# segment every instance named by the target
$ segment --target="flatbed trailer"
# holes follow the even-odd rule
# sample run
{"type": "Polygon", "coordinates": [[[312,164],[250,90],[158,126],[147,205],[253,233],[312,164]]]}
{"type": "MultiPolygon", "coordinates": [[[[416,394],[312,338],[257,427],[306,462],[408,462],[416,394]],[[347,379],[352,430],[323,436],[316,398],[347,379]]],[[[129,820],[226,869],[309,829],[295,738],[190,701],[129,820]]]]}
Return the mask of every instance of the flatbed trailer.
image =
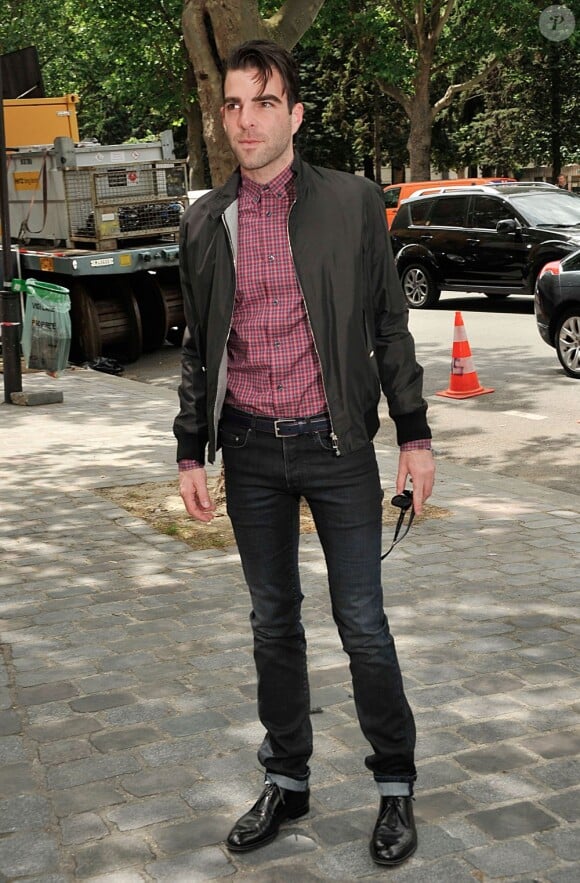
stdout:
{"type": "Polygon", "coordinates": [[[181,340],[185,324],[178,268],[178,243],[164,241],[97,252],[89,249],[16,246],[17,273],[22,278],[33,278],[63,286],[70,291],[72,336],[71,347],[71,361],[76,362],[91,361],[103,355],[114,356],[125,362],[135,361],[144,352],[149,352],[161,347],[165,340],[178,344],[181,340]]]}

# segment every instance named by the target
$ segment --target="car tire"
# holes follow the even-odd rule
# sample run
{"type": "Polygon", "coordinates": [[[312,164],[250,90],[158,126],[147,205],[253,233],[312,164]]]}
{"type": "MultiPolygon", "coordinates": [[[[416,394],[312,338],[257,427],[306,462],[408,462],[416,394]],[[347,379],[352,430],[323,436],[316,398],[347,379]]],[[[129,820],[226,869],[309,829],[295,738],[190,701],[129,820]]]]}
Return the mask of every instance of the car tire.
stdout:
{"type": "Polygon", "coordinates": [[[580,307],[575,307],[570,309],[559,318],[555,331],[554,341],[559,361],[567,374],[576,379],[580,379],[580,307]]]}
{"type": "Polygon", "coordinates": [[[406,265],[402,271],[400,277],[404,295],[409,307],[413,309],[426,309],[436,305],[440,296],[440,291],[437,286],[431,273],[423,264],[417,262],[406,265]]]}

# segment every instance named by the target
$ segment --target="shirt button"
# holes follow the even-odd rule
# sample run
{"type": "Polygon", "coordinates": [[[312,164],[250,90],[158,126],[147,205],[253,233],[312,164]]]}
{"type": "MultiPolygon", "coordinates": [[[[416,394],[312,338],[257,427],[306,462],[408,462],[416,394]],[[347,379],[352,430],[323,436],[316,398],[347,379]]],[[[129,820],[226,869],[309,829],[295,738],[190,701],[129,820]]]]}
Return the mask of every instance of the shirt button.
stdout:
{"type": "Polygon", "coordinates": [[[277,348],[281,347],[280,346],[280,342],[279,341],[275,341],[274,343],[274,347],[277,348]]]}
{"type": "Polygon", "coordinates": [[[271,254],[268,257],[269,262],[274,262],[275,258],[275,256],[271,254]]]}
{"type": "Polygon", "coordinates": [[[271,210],[267,210],[265,214],[266,214],[266,217],[270,217],[272,213],[271,210]]]}
{"type": "Polygon", "coordinates": [[[273,305],[277,306],[279,304],[279,300],[278,299],[274,299],[273,301],[273,305]]]}
{"type": "Polygon", "coordinates": [[[283,390],[283,385],[279,384],[277,387],[277,391],[278,389],[279,391],[283,390]]]}

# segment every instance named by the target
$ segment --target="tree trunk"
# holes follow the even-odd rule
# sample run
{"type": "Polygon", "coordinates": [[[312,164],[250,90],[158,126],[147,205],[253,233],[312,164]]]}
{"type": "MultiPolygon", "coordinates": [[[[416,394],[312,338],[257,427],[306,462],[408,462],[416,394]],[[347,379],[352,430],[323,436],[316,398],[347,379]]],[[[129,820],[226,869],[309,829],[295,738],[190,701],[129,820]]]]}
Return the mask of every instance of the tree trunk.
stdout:
{"type": "Polygon", "coordinates": [[[414,107],[410,120],[410,132],[407,144],[409,152],[410,166],[410,181],[429,181],[431,177],[430,161],[431,141],[431,124],[421,108],[414,107]]]}
{"type": "Polygon", "coordinates": [[[189,177],[188,181],[190,189],[197,190],[206,188],[206,184],[203,159],[203,143],[202,120],[199,104],[195,102],[187,102],[185,105],[185,117],[187,125],[187,137],[188,155],[189,177]]]}
{"type": "MultiPolygon", "coordinates": [[[[202,126],[203,136],[207,151],[211,178],[214,186],[223,183],[232,171],[235,161],[230,149],[221,124],[220,111],[222,96],[221,55],[216,45],[217,31],[212,18],[217,12],[214,0],[185,0],[182,19],[184,39],[195,74],[200,108],[203,122],[202,126]]],[[[238,41],[241,28],[241,12],[240,3],[235,0],[224,0],[220,5],[222,12],[223,28],[220,32],[220,43],[225,44],[228,40],[225,31],[229,29],[229,45],[233,45],[238,41]]]]}
{"type": "Polygon", "coordinates": [[[183,81],[183,102],[184,112],[187,128],[187,151],[189,172],[188,183],[190,189],[205,189],[206,185],[203,158],[203,140],[201,111],[197,97],[197,89],[194,72],[190,62],[188,60],[183,81]]]}
{"type": "Polygon", "coordinates": [[[432,133],[432,118],[433,114],[430,102],[429,88],[430,68],[431,64],[429,59],[428,65],[423,65],[415,80],[415,93],[410,102],[409,115],[410,127],[407,145],[409,153],[411,181],[427,181],[431,179],[430,160],[432,133]]]}

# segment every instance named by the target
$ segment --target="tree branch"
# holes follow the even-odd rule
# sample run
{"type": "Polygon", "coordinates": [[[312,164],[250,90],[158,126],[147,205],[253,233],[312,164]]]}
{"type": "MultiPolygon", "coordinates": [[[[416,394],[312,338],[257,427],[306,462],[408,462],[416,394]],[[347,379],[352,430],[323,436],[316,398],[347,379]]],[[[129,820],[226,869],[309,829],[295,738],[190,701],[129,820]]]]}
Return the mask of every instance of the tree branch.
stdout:
{"type": "Polygon", "coordinates": [[[278,41],[287,49],[292,49],[301,38],[313,22],[324,3],[324,0],[286,0],[279,10],[263,22],[266,31],[270,38],[278,41]]]}
{"type": "Polygon", "coordinates": [[[426,51],[434,52],[444,27],[456,4],[456,0],[435,0],[427,13],[423,0],[414,0],[415,15],[414,28],[416,45],[420,54],[426,51]],[[441,15],[441,8],[446,3],[443,15],[441,15]]]}
{"type": "Polygon", "coordinates": [[[420,52],[427,46],[436,47],[442,32],[448,21],[456,5],[457,0],[438,0],[434,2],[431,9],[426,16],[423,0],[415,0],[416,15],[415,16],[415,23],[416,45],[420,52]],[[441,12],[443,6],[443,14],[441,12]]]}
{"type": "Polygon", "coordinates": [[[405,27],[414,32],[415,30],[415,18],[411,19],[407,14],[402,4],[399,0],[390,0],[389,4],[394,12],[396,13],[405,27]]]}
{"type": "Polygon", "coordinates": [[[455,95],[461,92],[469,91],[485,79],[491,71],[495,69],[499,63],[499,59],[493,58],[480,73],[469,79],[461,83],[453,84],[449,86],[441,98],[435,102],[431,110],[431,119],[433,120],[441,110],[449,106],[455,95]]]}
{"type": "Polygon", "coordinates": [[[414,8],[416,13],[411,18],[407,13],[402,0],[389,0],[389,5],[392,10],[399,18],[403,27],[408,33],[412,34],[415,45],[419,48],[423,43],[423,37],[421,17],[423,12],[422,7],[422,0],[415,0],[414,8]]]}
{"type": "Polygon", "coordinates": [[[384,94],[392,98],[401,105],[410,118],[412,102],[408,95],[404,93],[402,89],[377,77],[376,81],[379,88],[384,94]]]}
{"type": "Polygon", "coordinates": [[[456,0],[441,0],[435,4],[432,11],[432,16],[434,17],[435,13],[440,14],[437,24],[433,29],[433,38],[436,43],[439,39],[443,30],[456,6],[456,0]],[[444,1],[446,5],[441,15],[440,11],[444,1]]]}

